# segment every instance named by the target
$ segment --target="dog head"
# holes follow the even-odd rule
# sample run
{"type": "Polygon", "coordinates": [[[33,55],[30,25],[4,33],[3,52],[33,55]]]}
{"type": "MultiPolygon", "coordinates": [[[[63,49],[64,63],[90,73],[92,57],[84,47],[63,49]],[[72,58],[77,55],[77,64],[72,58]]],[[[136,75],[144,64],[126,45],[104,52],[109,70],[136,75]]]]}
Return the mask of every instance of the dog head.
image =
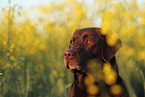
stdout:
{"type": "Polygon", "coordinates": [[[107,43],[106,39],[106,35],[102,35],[101,32],[101,28],[86,28],[82,29],[78,29],[74,32],[73,36],[70,41],[69,49],[68,50],[64,52],[64,57],[65,67],[73,72],[86,72],[87,68],[87,66],[86,65],[89,60],[95,58],[101,61],[107,62],[114,56],[121,46],[121,41],[118,39],[117,39],[115,44],[110,46],[107,43]]]}

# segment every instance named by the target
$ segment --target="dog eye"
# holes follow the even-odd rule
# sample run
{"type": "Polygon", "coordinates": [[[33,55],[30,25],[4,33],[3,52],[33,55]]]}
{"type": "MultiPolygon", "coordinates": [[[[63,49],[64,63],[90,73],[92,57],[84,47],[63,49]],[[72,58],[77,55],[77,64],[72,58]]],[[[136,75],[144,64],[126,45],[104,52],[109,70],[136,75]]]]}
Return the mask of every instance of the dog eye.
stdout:
{"type": "Polygon", "coordinates": [[[93,42],[91,40],[87,40],[86,42],[87,44],[91,44],[93,42]]]}
{"type": "Polygon", "coordinates": [[[73,45],[75,43],[72,41],[70,41],[70,44],[73,45]]]}

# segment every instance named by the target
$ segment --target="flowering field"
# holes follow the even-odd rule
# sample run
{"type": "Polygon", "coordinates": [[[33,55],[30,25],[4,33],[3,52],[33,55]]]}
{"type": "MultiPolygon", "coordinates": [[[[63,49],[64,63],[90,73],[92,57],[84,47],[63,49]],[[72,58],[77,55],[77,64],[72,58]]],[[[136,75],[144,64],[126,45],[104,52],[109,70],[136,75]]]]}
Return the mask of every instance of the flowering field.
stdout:
{"type": "MultiPolygon", "coordinates": [[[[11,6],[12,1],[9,0],[7,7],[0,9],[2,14],[0,16],[0,97],[67,97],[72,79],[72,73],[68,70],[65,69],[63,59],[63,53],[68,47],[70,38],[75,30],[79,28],[98,26],[104,29],[105,34],[110,30],[116,34],[121,40],[123,44],[122,48],[119,51],[116,56],[119,67],[119,73],[126,83],[131,97],[142,97],[144,92],[145,87],[144,82],[145,84],[144,74],[145,76],[145,6],[145,2],[142,2],[142,7],[137,6],[137,0],[131,0],[127,1],[119,0],[115,2],[112,0],[93,0],[91,5],[86,3],[82,0],[62,0],[60,3],[56,0],[50,0],[50,4],[48,6],[42,5],[35,6],[31,8],[25,9],[18,5],[11,6]]],[[[110,38],[110,44],[115,40],[115,36],[110,38]]]]}

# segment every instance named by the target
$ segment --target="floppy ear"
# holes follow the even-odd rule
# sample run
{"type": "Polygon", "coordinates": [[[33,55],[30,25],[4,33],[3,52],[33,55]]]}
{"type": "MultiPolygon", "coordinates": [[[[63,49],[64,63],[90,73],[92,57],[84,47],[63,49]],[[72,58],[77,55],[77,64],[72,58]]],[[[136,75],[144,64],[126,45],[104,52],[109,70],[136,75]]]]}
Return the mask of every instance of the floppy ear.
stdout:
{"type": "Polygon", "coordinates": [[[120,48],[121,48],[122,44],[121,40],[119,39],[118,38],[113,46],[108,45],[107,42],[108,44],[106,37],[106,35],[102,35],[102,47],[101,56],[105,62],[108,62],[114,55],[115,57],[115,55],[120,48]]]}

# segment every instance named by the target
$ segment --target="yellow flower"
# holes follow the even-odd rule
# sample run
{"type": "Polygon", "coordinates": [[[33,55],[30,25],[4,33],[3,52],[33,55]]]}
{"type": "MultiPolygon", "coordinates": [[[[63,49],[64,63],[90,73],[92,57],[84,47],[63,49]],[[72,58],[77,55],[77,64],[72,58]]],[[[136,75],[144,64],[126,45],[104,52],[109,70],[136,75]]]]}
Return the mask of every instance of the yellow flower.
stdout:
{"type": "Polygon", "coordinates": [[[105,78],[105,82],[109,85],[111,85],[115,83],[116,81],[116,74],[112,72],[113,73],[108,74],[105,78]]]}
{"type": "Polygon", "coordinates": [[[33,46],[30,50],[30,54],[32,54],[32,55],[36,53],[36,50],[33,46]]]}
{"type": "Polygon", "coordinates": [[[103,68],[103,72],[105,77],[104,76],[105,80],[105,84],[106,83],[109,85],[111,85],[115,83],[116,81],[116,75],[117,77],[116,73],[112,68],[110,63],[105,63],[103,68]]]}
{"type": "Polygon", "coordinates": [[[18,64],[16,68],[19,70],[21,69],[21,68],[18,64]]]}
{"type": "Polygon", "coordinates": [[[46,45],[42,44],[40,44],[39,49],[41,50],[45,50],[47,48],[46,45]]]}
{"type": "Polygon", "coordinates": [[[88,70],[96,80],[100,80],[105,79],[103,77],[103,73],[101,67],[102,69],[102,64],[97,60],[95,59],[91,59],[93,60],[89,60],[87,63],[88,70]]]}
{"type": "Polygon", "coordinates": [[[56,77],[58,77],[58,74],[56,70],[53,70],[52,74],[56,77]]]}
{"type": "Polygon", "coordinates": [[[115,21],[114,23],[113,21],[114,29],[119,29],[120,25],[121,24],[117,21],[115,21]]]}
{"type": "Polygon", "coordinates": [[[143,51],[139,51],[138,56],[140,60],[145,60],[145,50],[141,50],[143,51]]]}
{"type": "Polygon", "coordinates": [[[6,45],[8,43],[5,41],[3,41],[3,44],[6,45]]]}
{"type": "Polygon", "coordinates": [[[10,53],[11,52],[14,50],[10,49],[10,53]]]}
{"type": "Polygon", "coordinates": [[[11,55],[10,58],[10,60],[15,60],[14,56],[11,55]]]}
{"type": "Polygon", "coordinates": [[[95,85],[89,85],[87,88],[87,92],[91,95],[97,95],[99,92],[99,88],[95,85]]]}
{"type": "Polygon", "coordinates": [[[11,55],[9,54],[11,53],[7,53],[7,56],[11,55]]]}
{"type": "Polygon", "coordinates": [[[0,73],[0,75],[3,75],[3,73],[0,73]]]}
{"type": "Polygon", "coordinates": [[[28,31],[30,29],[30,25],[27,25],[26,28],[28,31]]]}
{"type": "Polygon", "coordinates": [[[34,26],[38,26],[38,23],[35,23],[34,26]]]}
{"type": "Polygon", "coordinates": [[[109,33],[108,35],[107,33],[106,41],[109,46],[114,46],[116,44],[117,40],[118,39],[116,34],[114,33],[109,33]]]}
{"type": "Polygon", "coordinates": [[[87,75],[89,76],[85,77],[84,82],[86,86],[93,84],[94,84],[95,80],[93,76],[91,75],[87,75]]]}
{"type": "Polygon", "coordinates": [[[15,44],[12,44],[10,47],[12,50],[15,46],[15,44]]]}
{"type": "Polygon", "coordinates": [[[108,34],[109,30],[105,29],[107,28],[102,28],[101,30],[101,34],[104,35],[108,34]]]}
{"type": "Polygon", "coordinates": [[[21,32],[24,30],[21,28],[18,29],[20,33],[21,32]]]}
{"type": "Polygon", "coordinates": [[[122,89],[123,88],[119,85],[116,84],[114,85],[110,88],[110,92],[115,95],[119,95],[121,93],[122,89]]]}
{"type": "Polygon", "coordinates": [[[141,19],[141,25],[144,26],[145,26],[145,17],[141,19]]]}
{"type": "Polygon", "coordinates": [[[111,69],[111,67],[110,63],[106,63],[104,64],[103,73],[106,74],[110,73],[111,69]]]}
{"type": "Polygon", "coordinates": [[[9,67],[12,65],[8,63],[7,62],[6,66],[9,67]]]}

